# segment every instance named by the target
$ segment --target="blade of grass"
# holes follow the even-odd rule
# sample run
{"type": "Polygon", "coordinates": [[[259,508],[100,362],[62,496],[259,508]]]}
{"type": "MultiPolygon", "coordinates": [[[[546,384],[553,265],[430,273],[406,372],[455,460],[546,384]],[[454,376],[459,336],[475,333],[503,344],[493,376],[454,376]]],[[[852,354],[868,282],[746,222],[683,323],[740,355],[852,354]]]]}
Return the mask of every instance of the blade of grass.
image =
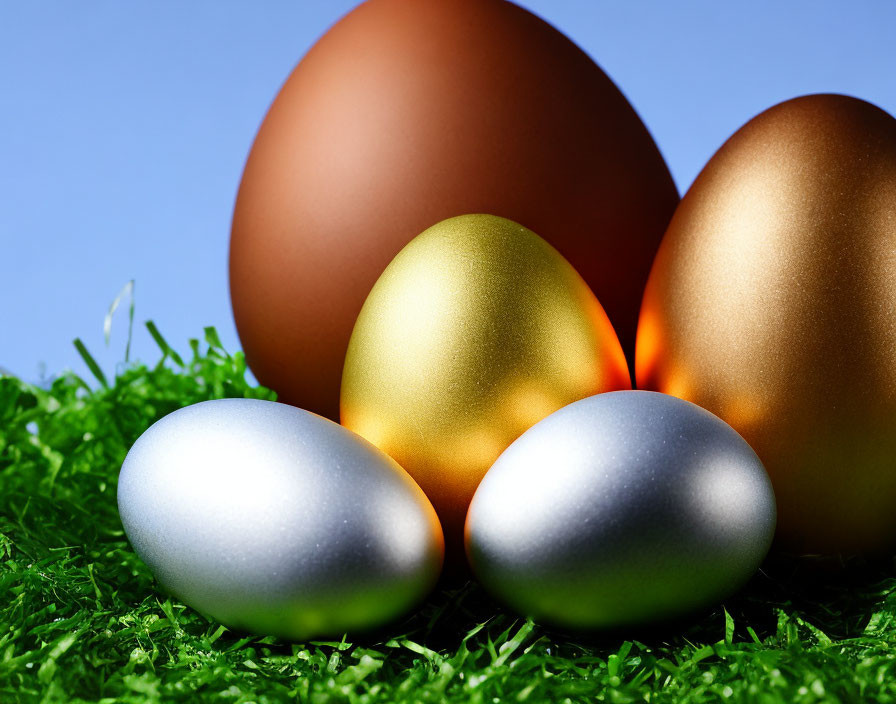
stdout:
{"type": "Polygon", "coordinates": [[[110,342],[112,318],[125,296],[129,296],[128,334],[124,360],[126,363],[130,361],[130,351],[132,338],[135,303],[134,296],[135,280],[132,279],[121,289],[112,303],[104,319],[104,335],[106,346],[110,342]]]}
{"type": "Polygon", "coordinates": [[[168,357],[181,367],[185,367],[183,360],[179,355],[167,342],[160,332],[155,324],[152,320],[145,321],[145,326],[156,343],[162,351],[164,355],[168,357]]]}
{"type": "Polygon", "coordinates": [[[104,388],[110,388],[105,375],[97,362],[89,352],[80,338],[76,338],[72,341],[76,349],[88,368],[94,376],[104,388]]]}
{"type": "Polygon", "coordinates": [[[209,346],[225,355],[229,359],[231,354],[226,350],[221,341],[216,328],[212,326],[209,326],[204,328],[205,339],[209,346]]]}

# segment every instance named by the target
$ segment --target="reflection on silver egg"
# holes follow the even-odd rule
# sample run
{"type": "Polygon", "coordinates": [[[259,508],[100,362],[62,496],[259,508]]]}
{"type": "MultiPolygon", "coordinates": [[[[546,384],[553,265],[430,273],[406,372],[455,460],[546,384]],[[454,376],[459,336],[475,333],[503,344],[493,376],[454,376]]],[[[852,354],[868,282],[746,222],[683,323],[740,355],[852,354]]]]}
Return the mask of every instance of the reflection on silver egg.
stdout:
{"type": "Polygon", "coordinates": [[[776,515],[774,495],[766,471],[747,443],[719,418],[689,402],[655,392],[621,391],[596,395],[568,405],[533,426],[505,450],[485,476],[472,501],[466,521],[466,550],[475,574],[491,592],[522,613],[543,621],[574,628],[608,628],[646,624],[675,618],[718,602],[738,589],[757,569],[771,545],[776,515]]]}
{"type": "Polygon", "coordinates": [[[443,537],[434,510],[417,485],[394,461],[354,433],[324,418],[287,405],[252,399],[226,399],[204,402],[178,410],[157,422],[138,439],[125,459],[119,479],[118,504],[125,531],[137,553],[167,590],[203,613],[235,628],[299,640],[375,627],[401,615],[425,595],[438,578],[443,554],[443,537]]]}

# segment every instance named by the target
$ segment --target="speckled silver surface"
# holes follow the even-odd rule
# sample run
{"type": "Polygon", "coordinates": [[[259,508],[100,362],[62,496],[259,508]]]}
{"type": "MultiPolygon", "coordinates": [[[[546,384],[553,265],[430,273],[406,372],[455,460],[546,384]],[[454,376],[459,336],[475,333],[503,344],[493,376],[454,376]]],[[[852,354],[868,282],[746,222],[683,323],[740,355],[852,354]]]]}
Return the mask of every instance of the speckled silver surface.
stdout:
{"type": "Polygon", "coordinates": [[[163,586],[186,603],[231,627],[298,640],[377,626],[401,615],[425,595],[439,576],[444,544],[435,512],[420,489],[393,460],[349,430],[319,416],[284,404],[248,399],[227,399],[204,402],[181,409],[158,421],[139,438],[126,457],[119,477],[118,500],[120,515],[129,540],[163,586]]]}
{"type": "Polygon", "coordinates": [[[771,545],[776,519],[775,501],[769,478],[755,453],[734,430],[710,413],[686,401],[651,391],[621,391],[596,395],[565,406],[532,427],[506,449],[483,479],[472,501],[466,523],[466,549],[475,574],[491,592],[522,613],[543,621],[574,628],[607,628],[651,623],[674,618],[715,603],[734,592],[756,571],[771,545]]]}

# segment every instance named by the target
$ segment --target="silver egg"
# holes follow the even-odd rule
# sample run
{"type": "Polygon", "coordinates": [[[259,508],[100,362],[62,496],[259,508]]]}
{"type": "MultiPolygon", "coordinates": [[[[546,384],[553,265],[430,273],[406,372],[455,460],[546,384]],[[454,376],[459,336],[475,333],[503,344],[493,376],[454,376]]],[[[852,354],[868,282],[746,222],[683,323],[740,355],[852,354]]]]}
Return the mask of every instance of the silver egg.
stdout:
{"type": "Polygon", "coordinates": [[[443,537],[436,514],[421,490],[396,462],[356,434],[320,416],[283,404],[251,399],[224,399],[204,402],[175,411],[154,424],[138,439],[124,460],[119,479],[117,505],[129,541],[163,587],[194,608],[233,628],[298,640],[371,628],[400,616],[427,594],[439,575],[443,554],[443,537]]]}
{"type": "Polygon", "coordinates": [[[465,529],[466,551],[474,572],[486,588],[521,613],[565,627],[597,629],[649,624],[675,618],[718,602],[741,587],[758,568],[771,545],[776,519],[775,497],[763,465],[748,444],[724,421],[694,404],[664,394],[642,391],[618,391],[591,396],[558,410],[526,431],[500,455],[477,489],[468,512],[465,529]]]}

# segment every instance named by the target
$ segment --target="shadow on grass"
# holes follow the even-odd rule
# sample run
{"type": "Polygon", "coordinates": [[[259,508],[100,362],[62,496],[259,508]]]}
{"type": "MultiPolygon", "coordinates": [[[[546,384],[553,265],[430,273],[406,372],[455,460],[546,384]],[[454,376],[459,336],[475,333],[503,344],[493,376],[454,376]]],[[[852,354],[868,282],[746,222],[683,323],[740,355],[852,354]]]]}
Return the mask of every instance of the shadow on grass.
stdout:
{"type": "MultiPolygon", "coordinates": [[[[531,638],[543,636],[555,647],[606,655],[616,653],[623,641],[637,641],[651,648],[675,646],[684,643],[715,643],[726,638],[726,612],[733,623],[732,640],[740,641],[764,640],[779,633],[782,612],[809,628],[818,638],[845,639],[866,635],[872,620],[886,604],[888,595],[896,591],[896,562],[893,558],[880,560],[852,559],[844,561],[776,556],[770,558],[742,590],[719,605],[684,618],[649,627],[628,628],[596,632],[566,630],[545,625],[536,625],[531,638]]],[[[410,641],[434,652],[452,652],[476,628],[475,641],[486,640],[525,620],[493,599],[477,582],[456,576],[442,580],[425,602],[406,619],[371,632],[356,634],[352,641],[352,647],[381,648],[383,644],[410,641]]],[[[288,650],[291,644],[274,642],[273,647],[288,650]]]]}

